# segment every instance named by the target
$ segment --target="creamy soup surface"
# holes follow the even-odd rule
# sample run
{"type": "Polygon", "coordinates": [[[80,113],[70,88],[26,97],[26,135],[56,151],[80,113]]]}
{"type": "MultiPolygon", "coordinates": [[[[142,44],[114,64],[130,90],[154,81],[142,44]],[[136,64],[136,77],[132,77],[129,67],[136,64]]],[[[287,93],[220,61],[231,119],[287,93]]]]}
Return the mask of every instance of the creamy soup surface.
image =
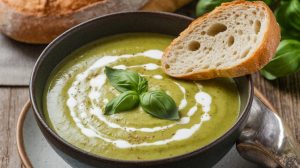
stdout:
{"type": "Polygon", "coordinates": [[[44,94],[43,106],[47,122],[57,134],[70,143],[84,150],[103,157],[125,160],[150,160],[167,158],[191,152],[210,143],[222,135],[232,127],[237,119],[240,106],[240,98],[235,84],[232,79],[218,79],[203,81],[183,81],[168,77],[161,69],[161,57],[165,48],[174,37],[159,34],[143,33],[130,33],[117,35],[101,39],[85,46],[75,51],[58,65],[49,78],[44,94]],[[104,66],[108,66],[118,69],[126,69],[135,71],[147,79],[149,84],[149,90],[163,90],[174,99],[179,109],[180,120],[173,121],[155,118],[146,113],[139,107],[129,111],[108,116],[104,114],[105,105],[120,93],[111,86],[104,73],[104,66]]]}

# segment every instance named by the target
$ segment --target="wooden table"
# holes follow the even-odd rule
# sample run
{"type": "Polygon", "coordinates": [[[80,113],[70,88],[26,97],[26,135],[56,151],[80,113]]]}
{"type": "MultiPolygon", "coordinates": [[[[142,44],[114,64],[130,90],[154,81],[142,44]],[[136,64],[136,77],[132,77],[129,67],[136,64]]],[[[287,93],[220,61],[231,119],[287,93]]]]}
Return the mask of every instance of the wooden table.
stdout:
{"type": "MultiPolygon", "coordinates": [[[[28,87],[0,87],[0,168],[15,168],[22,167],[18,154],[16,146],[15,132],[18,115],[23,106],[28,99],[28,87]]],[[[300,141],[300,73],[293,75],[288,77],[273,81],[268,81],[264,79],[257,74],[253,75],[253,79],[256,87],[270,100],[278,111],[280,115],[292,130],[299,143],[300,141]]]]}

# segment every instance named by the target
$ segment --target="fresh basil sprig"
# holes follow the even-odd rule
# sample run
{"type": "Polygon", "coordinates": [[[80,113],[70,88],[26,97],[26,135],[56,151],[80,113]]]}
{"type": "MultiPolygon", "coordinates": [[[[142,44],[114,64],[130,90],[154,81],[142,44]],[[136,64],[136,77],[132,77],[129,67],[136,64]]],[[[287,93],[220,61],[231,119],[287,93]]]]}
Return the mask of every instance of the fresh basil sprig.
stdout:
{"type": "Polygon", "coordinates": [[[114,69],[109,67],[105,67],[105,73],[108,79],[112,86],[116,88],[121,94],[117,97],[113,99],[106,105],[105,110],[105,115],[111,115],[117,113],[127,111],[136,108],[140,104],[144,111],[149,114],[160,119],[177,120],[179,119],[179,114],[178,109],[174,100],[168,95],[162,91],[151,91],[147,92],[148,88],[148,81],[137,73],[133,71],[128,70],[124,70],[114,69]]]}
{"type": "Polygon", "coordinates": [[[118,91],[123,92],[133,90],[140,94],[147,91],[148,89],[148,84],[147,80],[134,71],[126,70],[114,69],[109,67],[105,67],[105,73],[113,87],[117,89],[118,91]]]}
{"type": "Polygon", "coordinates": [[[163,119],[167,118],[171,120],[178,120],[179,118],[178,110],[176,106],[175,101],[168,95],[165,92],[161,91],[148,91],[150,92],[146,92],[140,95],[140,103],[144,111],[158,118],[162,118],[163,119]]]}
{"type": "Polygon", "coordinates": [[[285,76],[296,72],[300,69],[300,42],[296,40],[282,40],[277,50],[275,57],[271,60],[272,61],[268,64],[260,71],[262,75],[266,78],[270,80],[273,80],[279,77],[285,76]]]}

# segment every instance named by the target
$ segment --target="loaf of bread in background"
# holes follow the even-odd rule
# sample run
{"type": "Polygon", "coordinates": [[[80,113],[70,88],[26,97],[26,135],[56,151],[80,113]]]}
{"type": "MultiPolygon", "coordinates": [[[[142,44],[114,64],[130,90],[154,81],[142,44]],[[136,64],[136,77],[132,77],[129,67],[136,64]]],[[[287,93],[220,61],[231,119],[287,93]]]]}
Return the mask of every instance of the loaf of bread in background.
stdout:
{"type": "Polygon", "coordinates": [[[237,77],[253,73],[259,70],[270,61],[275,54],[280,41],[280,28],[272,12],[266,4],[261,1],[248,2],[246,1],[234,1],[232,2],[224,3],[209,13],[193,21],[168,47],[165,51],[163,56],[162,67],[167,74],[174,77],[195,80],[209,79],[219,77],[237,77]]]}
{"type": "Polygon", "coordinates": [[[142,10],[149,11],[158,11],[173,12],[185,5],[192,1],[193,0],[149,0],[149,1],[142,9],[142,10]]]}
{"type": "Polygon", "coordinates": [[[187,3],[191,0],[136,0],[0,0],[0,29],[2,33],[18,41],[36,44],[47,44],[63,32],[73,26],[90,19],[99,16],[112,13],[124,11],[132,11],[144,9],[145,10],[173,11],[187,3]],[[160,5],[165,3],[168,5],[160,5]]]}

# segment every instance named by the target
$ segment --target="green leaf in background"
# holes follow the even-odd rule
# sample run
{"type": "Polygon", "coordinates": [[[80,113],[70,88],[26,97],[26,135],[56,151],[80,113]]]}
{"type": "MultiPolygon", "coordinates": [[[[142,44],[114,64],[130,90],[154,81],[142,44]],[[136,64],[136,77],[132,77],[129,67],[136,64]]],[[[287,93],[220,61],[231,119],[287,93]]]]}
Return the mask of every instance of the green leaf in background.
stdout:
{"type": "Polygon", "coordinates": [[[286,13],[287,11],[287,17],[290,21],[290,23],[294,29],[295,28],[300,34],[300,1],[298,0],[292,0],[290,3],[289,8],[288,6],[286,13]]]}
{"type": "Polygon", "coordinates": [[[138,106],[139,104],[139,98],[138,94],[134,91],[128,91],[121,93],[119,96],[113,99],[106,105],[105,110],[105,115],[110,115],[121,112],[127,111],[132,109],[138,106]]]}
{"type": "Polygon", "coordinates": [[[269,64],[268,64],[261,70],[261,74],[266,78],[270,80],[273,80],[279,77],[285,76],[296,72],[300,69],[300,42],[296,40],[282,40],[278,48],[276,55],[269,64]]]}
{"type": "MultiPolygon", "coordinates": [[[[200,0],[197,5],[196,8],[196,16],[200,16],[212,10],[216,7],[221,5],[222,3],[227,2],[234,1],[232,0],[200,0]]],[[[268,5],[272,5],[277,0],[264,0],[264,2],[268,5]]]]}
{"type": "Polygon", "coordinates": [[[118,91],[123,92],[131,90],[135,91],[140,94],[141,93],[146,92],[148,89],[148,83],[146,79],[141,76],[137,73],[133,71],[128,70],[124,70],[114,69],[109,67],[105,67],[105,73],[113,87],[115,87],[118,91]]]}
{"type": "Polygon", "coordinates": [[[200,0],[197,5],[196,8],[196,16],[200,16],[212,10],[216,7],[220,5],[221,5],[221,3],[225,2],[229,2],[232,0],[200,0]]]}
{"type": "Polygon", "coordinates": [[[158,118],[165,119],[174,120],[178,120],[179,118],[179,114],[178,109],[174,101],[169,95],[162,91],[148,91],[150,92],[146,92],[141,95],[140,96],[140,102],[143,109],[143,110],[149,114],[158,118]]]}
{"type": "Polygon", "coordinates": [[[300,4],[299,0],[291,0],[289,1],[281,1],[279,8],[275,10],[275,14],[277,21],[280,25],[281,27],[282,37],[285,38],[290,38],[299,39],[300,37],[300,4]]]}

